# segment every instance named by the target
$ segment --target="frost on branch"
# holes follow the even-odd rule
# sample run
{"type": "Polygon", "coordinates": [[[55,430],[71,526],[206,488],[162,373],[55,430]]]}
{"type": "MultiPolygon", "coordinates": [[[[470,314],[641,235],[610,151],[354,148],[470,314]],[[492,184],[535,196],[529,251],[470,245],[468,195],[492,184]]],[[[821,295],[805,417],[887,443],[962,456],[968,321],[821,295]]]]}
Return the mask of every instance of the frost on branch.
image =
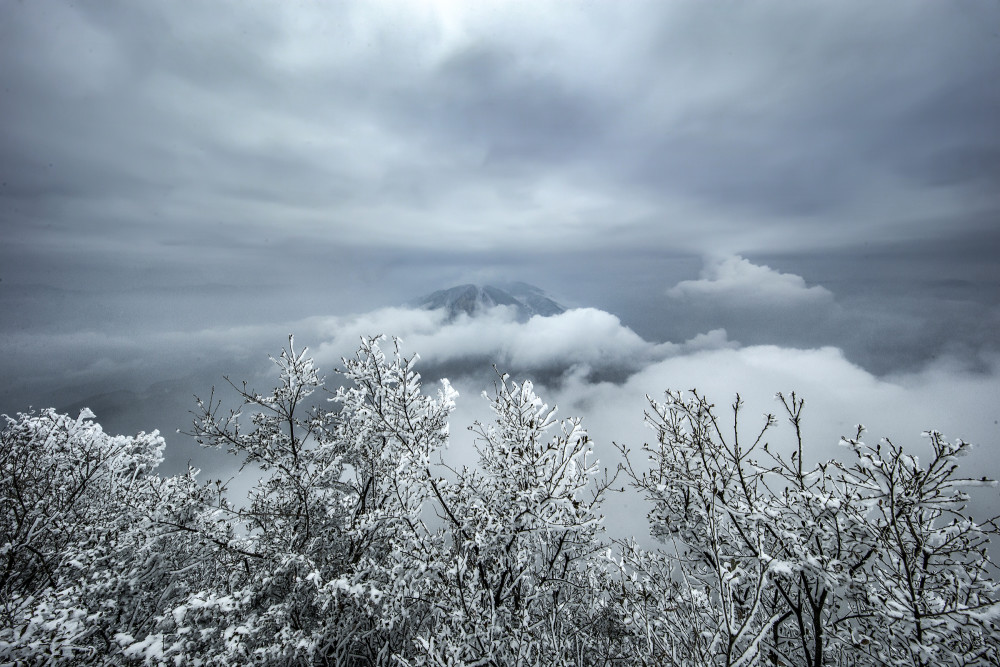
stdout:
{"type": "Polygon", "coordinates": [[[507,375],[499,374],[494,395],[489,398],[496,419],[490,424],[474,424],[480,458],[479,468],[457,470],[457,481],[446,489],[443,506],[448,520],[447,537],[452,553],[449,566],[438,574],[437,596],[451,613],[441,615],[436,625],[419,639],[422,650],[410,664],[441,664],[456,660],[469,664],[577,664],[611,657],[609,650],[581,629],[593,625],[603,599],[589,566],[603,546],[599,506],[612,480],[599,476],[590,441],[578,418],[560,421],[535,393],[530,382],[513,383],[507,375]]]}
{"type": "Polygon", "coordinates": [[[650,461],[646,470],[627,463],[627,474],[652,502],[651,527],[667,549],[657,558],[628,543],[622,545],[623,590],[621,611],[648,650],[671,661],[723,665],[771,664],[956,665],[996,664],[998,657],[998,594],[987,544],[998,531],[994,520],[978,523],[966,514],[964,487],[979,483],[957,477],[957,460],[969,447],[961,441],[950,443],[939,433],[929,432],[932,454],[926,466],[889,441],[871,448],[860,440],[863,428],[845,442],[854,460],[805,463],[801,424],[804,402],[794,394],[776,396],[795,434],[791,452],[770,446],[765,438],[778,421],[766,414],[762,427],[745,438],[738,423],[742,403],[738,396],[732,407],[732,430],[722,428],[714,407],[702,395],[668,392],[663,403],[651,400],[647,421],[658,436],[654,444],[643,447],[650,461]]]}
{"type": "Polygon", "coordinates": [[[958,477],[958,459],[967,453],[970,445],[960,440],[949,442],[940,432],[927,432],[932,454],[925,465],[888,440],[871,447],[860,440],[860,433],[846,442],[857,457],[852,481],[861,499],[857,505],[856,522],[863,527],[873,550],[860,587],[858,608],[878,611],[866,617],[861,630],[878,649],[880,658],[892,664],[946,665],[997,664],[1000,611],[1000,595],[993,577],[996,571],[988,552],[989,539],[998,532],[995,520],[979,523],[966,514],[967,493],[962,489],[990,482],[958,477]]]}
{"type": "Polygon", "coordinates": [[[19,414],[17,419],[7,418],[0,442],[0,494],[3,570],[0,592],[0,658],[7,660],[63,659],[83,663],[117,651],[113,635],[145,636],[156,628],[155,613],[206,573],[199,558],[200,541],[191,534],[175,537],[156,520],[169,515],[174,522],[196,523],[198,510],[191,506],[194,473],[164,480],[153,473],[162,458],[164,440],[155,432],[131,437],[106,435],[88,410],[75,419],[49,409],[37,414],[19,414]]]}

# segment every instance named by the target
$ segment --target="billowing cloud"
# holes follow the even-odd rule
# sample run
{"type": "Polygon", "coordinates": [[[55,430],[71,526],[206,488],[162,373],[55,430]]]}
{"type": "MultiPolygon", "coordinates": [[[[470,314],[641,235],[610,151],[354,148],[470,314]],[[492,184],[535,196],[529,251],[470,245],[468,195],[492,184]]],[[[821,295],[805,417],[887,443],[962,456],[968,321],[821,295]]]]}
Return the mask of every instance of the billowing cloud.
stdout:
{"type": "Polygon", "coordinates": [[[703,270],[699,279],[682,281],[667,291],[668,296],[679,299],[701,300],[746,308],[765,306],[795,307],[804,304],[831,303],[833,294],[821,286],[807,286],[804,279],[798,275],[779,272],[765,265],[756,265],[738,255],[709,260],[703,270]]]}
{"type": "MultiPolygon", "coordinates": [[[[619,462],[612,440],[636,449],[651,436],[641,420],[647,394],[655,398],[667,389],[697,390],[715,402],[725,429],[732,429],[732,413],[728,407],[738,392],[745,401],[740,427],[746,434],[760,427],[764,413],[782,414],[774,394],[795,392],[807,401],[804,429],[808,462],[844,457],[839,437],[853,433],[856,423],[866,424],[870,440],[887,436],[919,453],[925,445],[919,434],[931,428],[980,445],[964,465],[981,473],[1000,477],[1000,429],[995,425],[1000,416],[1000,357],[993,355],[979,371],[946,355],[916,370],[879,377],[848,359],[837,346],[795,348],[779,345],[740,345],[729,340],[723,330],[710,331],[683,343],[652,343],[641,338],[609,313],[594,309],[573,309],[561,315],[518,322],[512,312],[500,306],[477,317],[462,316],[448,322],[441,310],[385,309],[360,316],[316,321],[317,330],[336,334],[313,349],[324,368],[336,364],[337,357],[355,348],[358,335],[393,331],[404,339],[403,352],[421,355],[420,368],[464,371],[451,378],[462,395],[453,423],[450,459],[467,465],[475,462],[472,437],[463,429],[475,420],[490,420],[486,402],[481,399],[483,374],[493,362],[519,380],[532,379],[546,402],[559,405],[562,416],[581,416],[598,445],[598,454],[611,469],[619,462]],[[591,371],[617,367],[621,372],[609,380],[591,371]]],[[[616,503],[611,514],[635,528],[635,498],[616,503]]],[[[770,439],[775,447],[790,447],[792,432],[783,422],[770,439]]],[[[793,289],[808,289],[791,280],[793,289]]]]}
{"type": "Polygon", "coordinates": [[[721,329],[701,334],[684,343],[654,343],[644,340],[612,314],[593,308],[572,309],[558,315],[548,317],[534,316],[526,322],[519,322],[514,309],[500,306],[473,317],[463,314],[449,321],[444,311],[392,308],[347,318],[332,318],[320,324],[331,336],[315,347],[316,358],[321,362],[335,365],[338,359],[356,349],[359,336],[389,334],[404,340],[405,350],[419,354],[426,363],[456,368],[456,364],[479,371],[495,363],[500,369],[521,372],[563,372],[575,367],[625,377],[652,362],[692,350],[723,348],[733,345],[721,329]]]}

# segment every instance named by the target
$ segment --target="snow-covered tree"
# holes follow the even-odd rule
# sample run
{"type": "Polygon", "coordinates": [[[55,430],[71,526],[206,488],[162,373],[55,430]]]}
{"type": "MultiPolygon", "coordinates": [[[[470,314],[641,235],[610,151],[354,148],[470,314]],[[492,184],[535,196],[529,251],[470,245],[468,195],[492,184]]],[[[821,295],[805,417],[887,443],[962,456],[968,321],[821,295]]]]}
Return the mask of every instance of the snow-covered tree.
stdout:
{"type": "MultiPolygon", "coordinates": [[[[659,630],[643,630],[657,651],[667,658],[708,665],[742,666],[756,663],[775,628],[783,621],[784,612],[773,604],[774,580],[783,563],[772,554],[771,517],[768,511],[769,491],[762,471],[750,457],[774,422],[770,414],[749,447],[741,441],[738,428],[730,439],[724,434],[712,406],[702,395],[667,392],[663,404],[650,398],[646,421],[657,433],[656,443],[644,447],[651,463],[647,471],[628,470],[631,477],[653,504],[650,518],[653,535],[665,541],[673,552],[666,572],[661,562],[653,574],[642,558],[628,565],[650,576],[677,580],[684,607],[670,618],[654,618],[649,622],[659,630]]],[[[642,583],[639,598],[645,597],[648,583],[642,583]]],[[[742,405],[738,397],[732,408],[736,414],[742,405]]]]}
{"type": "MultiPolygon", "coordinates": [[[[291,346],[276,360],[282,380],[278,389],[265,395],[237,386],[243,405],[221,417],[218,402],[205,403],[195,431],[203,444],[226,447],[265,473],[247,506],[236,513],[247,537],[239,546],[247,573],[239,589],[229,593],[226,624],[240,640],[221,638],[215,652],[224,659],[297,662],[438,664],[460,662],[575,664],[594,661],[585,627],[604,600],[588,564],[601,547],[598,507],[610,481],[598,478],[591,444],[578,419],[559,422],[526,382],[517,385],[501,374],[492,400],[496,422],[475,427],[481,460],[478,468],[452,471],[435,458],[448,443],[448,419],[456,395],[445,380],[437,398],[423,395],[414,359],[402,357],[397,340],[390,358],[382,352],[378,339],[365,339],[354,359],[345,359],[342,373],[349,384],[332,395],[337,410],[306,409],[301,402],[322,384],[310,361],[291,346]],[[251,429],[241,427],[249,410],[251,429]]],[[[210,624],[220,620],[201,614],[210,624]]]]}
{"type": "Polygon", "coordinates": [[[989,537],[999,534],[995,520],[979,523],[967,513],[967,487],[996,485],[992,480],[963,478],[958,475],[958,459],[968,453],[970,445],[960,440],[949,442],[940,432],[926,432],[932,452],[926,465],[887,439],[872,447],[861,441],[861,426],[855,436],[844,441],[856,458],[850,478],[858,498],[855,522],[865,530],[871,545],[871,556],[857,575],[859,579],[857,608],[861,622],[851,628],[855,637],[863,637],[865,650],[879,664],[902,665],[1000,665],[1000,589],[992,578],[997,572],[988,552],[989,537]]]}
{"type": "Polygon", "coordinates": [[[603,601],[588,566],[602,546],[599,506],[612,480],[600,475],[590,441],[579,419],[556,420],[555,411],[537,397],[530,382],[515,383],[500,373],[491,402],[496,421],[489,424],[477,423],[472,429],[478,436],[479,467],[457,471],[457,481],[445,488],[442,499],[449,552],[447,569],[438,572],[435,596],[446,611],[436,625],[417,639],[426,653],[414,657],[413,664],[594,664],[605,658],[590,641],[589,629],[603,601]]]}
{"type": "Polygon", "coordinates": [[[9,418],[0,438],[0,495],[3,566],[2,604],[3,625],[0,629],[0,658],[16,660],[66,660],[82,662],[134,648],[134,638],[155,635],[157,617],[172,599],[183,597],[185,590],[210,577],[214,561],[207,557],[201,530],[192,530],[178,536],[167,524],[194,523],[192,498],[199,495],[207,501],[208,488],[196,485],[193,472],[165,480],[152,472],[161,461],[164,441],[156,432],[131,437],[106,435],[86,409],[75,419],[51,410],[9,418]]]}
{"type": "Polygon", "coordinates": [[[966,512],[967,497],[960,487],[993,482],[957,478],[957,458],[968,450],[966,442],[948,443],[940,434],[931,432],[932,458],[926,467],[891,442],[871,448],[860,441],[861,431],[846,441],[854,460],[846,464],[834,461],[805,465],[801,425],[804,402],[795,395],[777,395],[795,432],[794,449],[787,457],[764,439],[777,420],[770,414],[747,447],[741,443],[739,396],[733,406],[732,436],[721,428],[713,406],[702,395],[667,392],[664,403],[651,400],[647,421],[657,433],[656,444],[644,446],[650,462],[649,470],[628,465],[627,473],[652,503],[651,528],[666,543],[663,551],[648,554],[629,542],[621,544],[621,612],[638,644],[663,659],[686,664],[863,665],[996,664],[998,593],[986,544],[998,531],[995,522],[976,523],[966,512]]]}
{"type": "Polygon", "coordinates": [[[229,450],[258,481],[246,499],[233,499],[221,482],[200,482],[197,470],[166,478],[155,473],[165,444],[158,434],[107,436],[87,410],[75,418],[51,410],[8,418],[0,436],[0,661],[34,664],[347,665],[985,665],[1000,662],[1000,598],[987,546],[998,525],[971,517],[964,488],[992,483],[959,477],[958,462],[970,445],[929,432],[931,454],[925,464],[888,440],[869,447],[858,432],[843,441],[849,460],[807,463],[801,427],[804,402],[794,394],[777,396],[794,433],[791,450],[767,442],[778,421],[772,414],[748,434],[740,423],[742,403],[738,395],[726,427],[704,395],[667,392],[663,401],[650,400],[645,419],[656,435],[641,466],[625,453],[625,474],[649,499],[651,530],[663,547],[643,550],[635,540],[607,541],[599,511],[616,475],[600,469],[580,419],[559,419],[528,383],[499,373],[489,400],[494,419],[470,427],[479,458],[476,466],[451,469],[443,459],[456,394],[445,380],[435,395],[424,394],[415,356],[383,352],[380,338],[366,338],[340,371],[346,384],[330,394],[312,359],[291,340],[275,362],[279,381],[265,393],[231,382],[238,405],[223,411],[221,397],[199,402],[193,434],[201,445],[229,450]]]}

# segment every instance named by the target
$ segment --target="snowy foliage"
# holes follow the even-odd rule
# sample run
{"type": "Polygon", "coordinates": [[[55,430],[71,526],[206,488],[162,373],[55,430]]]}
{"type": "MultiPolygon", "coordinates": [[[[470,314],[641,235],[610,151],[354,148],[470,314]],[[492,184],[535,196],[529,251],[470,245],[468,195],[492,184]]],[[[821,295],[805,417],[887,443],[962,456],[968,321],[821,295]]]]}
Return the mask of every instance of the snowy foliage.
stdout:
{"type": "Polygon", "coordinates": [[[0,556],[0,662],[32,664],[260,665],[985,665],[1000,662],[998,592],[987,546],[998,526],[969,516],[965,488],[991,482],[962,479],[956,470],[969,445],[932,431],[926,464],[887,440],[870,447],[859,430],[843,442],[849,461],[803,462],[802,403],[796,395],[777,397],[795,435],[794,451],[778,451],[766,439],[779,420],[771,415],[747,437],[739,423],[741,399],[732,404],[733,429],[724,426],[704,396],[667,392],[662,401],[650,400],[646,419],[656,436],[641,463],[624,447],[625,467],[608,473],[594,459],[593,445],[578,418],[559,419],[528,383],[499,373],[489,400],[494,419],[473,425],[479,464],[452,470],[443,461],[456,394],[446,380],[434,395],[424,394],[414,358],[382,351],[380,338],[364,339],[355,357],[343,360],[344,386],[330,393],[312,360],[290,340],[275,362],[278,385],[265,393],[232,382],[239,405],[226,411],[215,394],[199,402],[192,435],[203,446],[227,450],[259,481],[246,498],[234,500],[221,482],[200,482],[196,470],[165,478],[156,473],[165,442],[156,434],[107,436],[87,410],[75,418],[51,410],[7,418],[0,442],[0,556]],[[600,505],[621,473],[650,500],[650,530],[663,544],[655,551],[605,537],[600,505]]]}
{"type": "Polygon", "coordinates": [[[765,438],[778,421],[770,414],[747,446],[739,428],[740,398],[733,404],[733,435],[723,432],[713,406],[703,396],[667,392],[664,403],[651,400],[647,421],[657,434],[656,444],[644,446],[650,462],[648,471],[627,467],[628,475],[652,502],[651,529],[669,547],[656,557],[623,544],[623,612],[635,619],[652,655],[671,663],[728,665],[991,665],[1000,660],[999,603],[987,543],[998,531],[994,520],[978,524],[965,514],[964,486],[987,483],[958,478],[956,458],[968,450],[967,442],[948,443],[940,433],[929,433],[933,455],[926,467],[890,442],[872,448],[860,441],[862,427],[846,443],[853,459],[849,465],[832,460],[805,467],[801,423],[804,401],[794,395],[777,397],[795,431],[795,449],[787,457],[771,448],[765,438]]]}

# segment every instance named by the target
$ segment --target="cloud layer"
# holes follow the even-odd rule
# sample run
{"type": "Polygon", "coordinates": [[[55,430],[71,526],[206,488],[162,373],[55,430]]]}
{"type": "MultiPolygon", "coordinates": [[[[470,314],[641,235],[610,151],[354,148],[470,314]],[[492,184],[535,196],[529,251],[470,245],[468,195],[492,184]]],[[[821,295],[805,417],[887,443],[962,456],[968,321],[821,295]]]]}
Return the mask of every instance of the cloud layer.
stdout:
{"type": "Polygon", "coordinates": [[[181,275],[187,266],[208,261],[227,267],[266,247],[304,240],[323,248],[391,246],[424,253],[446,243],[463,251],[642,249],[651,245],[700,254],[840,248],[901,238],[932,239],[989,230],[998,210],[1000,96],[995,85],[1000,46],[985,26],[997,23],[997,7],[841,3],[816,9],[778,1],[726,8],[699,4],[536,7],[522,3],[364,3],[335,5],[122,3],[95,4],[5,3],[0,24],[1,85],[0,194],[9,257],[67,261],[81,254],[117,265],[141,261],[181,275]]]}
{"type": "Polygon", "coordinates": [[[355,349],[360,336],[389,332],[404,341],[406,349],[418,353],[427,363],[480,372],[495,363],[500,369],[527,373],[564,372],[573,368],[624,377],[654,361],[700,349],[730,346],[724,330],[715,330],[698,336],[684,343],[652,343],[643,339],[612,314],[593,308],[574,309],[551,317],[534,316],[526,322],[518,322],[516,310],[499,306],[473,318],[463,314],[449,322],[443,310],[385,309],[352,318],[333,318],[319,325],[333,336],[315,348],[315,356],[320,363],[332,364],[355,349]]]}

